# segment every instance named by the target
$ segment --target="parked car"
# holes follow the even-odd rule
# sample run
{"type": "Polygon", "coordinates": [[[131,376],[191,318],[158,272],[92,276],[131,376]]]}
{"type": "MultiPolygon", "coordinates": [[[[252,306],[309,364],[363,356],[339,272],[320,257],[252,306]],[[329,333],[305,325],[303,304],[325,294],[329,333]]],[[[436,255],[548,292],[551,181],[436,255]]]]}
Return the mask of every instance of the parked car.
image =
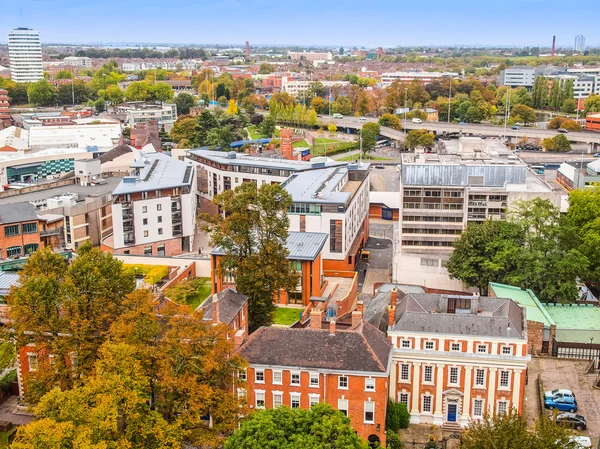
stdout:
{"type": "Polygon", "coordinates": [[[557,423],[561,424],[579,431],[587,429],[587,423],[584,416],[573,413],[562,413],[550,418],[555,419],[557,423]]]}
{"type": "Polygon", "coordinates": [[[576,449],[582,449],[591,448],[592,446],[592,442],[590,438],[586,436],[573,436],[568,439],[576,444],[576,449]]]}
{"type": "Polygon", "coordinates": [[[544,394],[544,398],[561,397],[566,397],[575,400],[575,396],[573,392],[571,390],[565,389],[553,389],[555,390],[550,390],[545,392],[544,394]]]}
{"type": "Polygon", "coordinates": [[[419,118],[413,118],[412,121],[412,123],[420,124],[424,122],[419,118]]]}
{"type": "Polygon", "coordinates": [[[560,133],[561,133],[565,134],[569,132],[567,129],[563,128],[560,128],[556,130],[560,133]]]}
{"type": "Polygon", "coordinates": [[[545,398],[545,402],[544,404],[545,408],[552,410],[555,409],[562,411],[567,411],[572,413],[576,412],[578,408],[577,403],[574,399],[565,397],[551,397],[549,398],[545,398]]]}
{"type": "Polygon", "coordinates": [[[600,157],[600,153],[595,153],[593,156],[593,157],[598,158],[600,157]]]}
{"type": "Polygon", "coordinates": [[[359,122],[365,122],[367,121],[366,117],[360,117],[359,120],[359,122]]]}
{"type": "Polygon", "coordinates": [[[467,125],[467,123],[462,121],[458,123],[460,124],[458,125],[467,125]]]}
{"type": "Polygon", "coordinates": [[[333,116],[333,118],[338,119],[343,119],[344,117],[343,115],[338,113],[334,113],[333,116]]]}
{"type": "Polygon", "coordinates": [[[510,129],[515,130],[520,130],[520,127],[516,125],[515,125],[510,129]]]}

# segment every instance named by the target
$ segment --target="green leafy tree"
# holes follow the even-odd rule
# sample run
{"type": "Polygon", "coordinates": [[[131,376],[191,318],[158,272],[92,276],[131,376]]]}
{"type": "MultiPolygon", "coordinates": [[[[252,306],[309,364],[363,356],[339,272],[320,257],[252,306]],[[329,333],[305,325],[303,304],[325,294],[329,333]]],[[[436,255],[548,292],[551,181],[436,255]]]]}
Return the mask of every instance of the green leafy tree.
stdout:
{"type": "Polygon", "coordinates": [[[549,89],[548,86],[548,79],[545,77],[541,77],[537,76],[535,80],[532,90],[532,106],[536,109],[544,109],[548,104],[549,89]]]}
{"type": "Polygon", "coordinates": [[[172,87],[168,84],[163,82],[159,82],[152,86],[151,87],[150,92],[152,98],[162,103],[165,102],[169,102],[173,99],[174,95],[174,91],[172,87]]]}
{"type": "Polygon", "coordinates": [[[376,146],[377,142],[377,138],[379,134],[381,126],[377,123],[373,122],[370,122],[363,125],[362,130],[362,141],[363,139],[362,147],[364,152],[368,153],[374,150],[376,146]]]}
{"type": "Polygon", "coordinates": [[[285,406],[253,413],[242,424],[239,430],[227,439],[224,449],[256,449],[260,448],[271,449],[281,448],[298,449],[308,448],[331,449],[366,449],[368,444],[360,439],[350,425],[350,419],[327,404],[319,402],[308,410],[302,409],[290,409],[285,406]]]}
{"type": "Polygon", "coordinates": [[[356,111],[359,115],[363,116],[369,112],[370,108],[369,96],[368,95],[364,89],[361,89],[361,90],[358,95],[356,107],[356,111]]]}
{"type": "Polygon", "coordinates": [[[195,118],[187,116],[179,116],[177,120],[173,125],[170,132],[170,139],[177,144],[179,148],[189,148],[191,147],[197,132],[198,122],[195,118]]]}
{"type": "Polygon", "coordinates": [[[552,82],[552,86],[550,90],[549,97],[549,105],[552,110],[555,111],[559,110],[562,103],[561,92],[561,85],[560,80],[554,79],[552,82]]]}
{"type": "Polygon", "coordinates": [[[146,101],[150,99],[152,94],[151,89],[152,85],[146,81],[136,81],[128,85],[125,91],[125,96],[128,101],[146,101]]]}
{"type": "Polygon", "coordinates": [[[55,90],[51,84],[45,80],[40,80],[30,84],[27,88],[27,92],[29,103],[41,106],[48,106],[53,104],[55,99],[56,94],[55,90]]]}
{"type": "Polygon", "coordinates": [[[517,90],[513,95],[511,99],[511,104],[515,105],[524,105],[529,107],[533,107],[533,100],[531,95],[524,86],[517,90]]]}
{"type": "Polygon", "coordinates": [[[386,417],[386,432],[391,433],[397,433],[400,429],[404,429],[408,428],[409,423],[410,419],[410,414],[407,409],[406,404],[402,403],[397,403],[390,399],[388,402],[388,405],[386,417]]]}
{"type": "Polygon", "coordinates": [[[94,103],[94,107],[96,112],[100,113],[105,111],[106,109],[106,103],[104,99],[102,98],[98,98],[94,103]]]}
{"type": "Polygon", "coordinates": [[[524,104],[517,104],[511,108],[511,113],[513,120],[526,124],[533,123],[537,120],[536,119],[535,110],[531,107],[524,104]]]}
{"type": "Polygon", "coordinates": [[[59,105],[69,105],[73,103],[73,96],[74,98],[74,103],[79,104],[84,103],[93,98],[93,94],[82,80],[74,80],[73,84],[64,84],[58,87],[56,100],[59,105]]]}
{"type": "Polygon", "coordinates": [[[216,270],[220,277],[227,271],[234,273],[236,288],[249,298],[249,326],[252,331],[260,327],[271,325],[274,309],[273,298],[279,290],[292,291],[297,287],[298,275],[287,259],[288,251],[285,246],[288,234],[289,220],[286,211],[292,203],[291,196],[278,184],[264,184],[259,188],[253,183],[244,183],[233,190],[228,190],[216,196],[213,201],[223,213],[216,216],[202,214],[208,225],[203,229],[211,234],[211,243],[222,248],[225,254],[216,270]]]}
{"type": "Polygon", "coordinates": [[[596,112],[600,112],[600,95],[595,94],[591,94],[585,101],[584,104],[584,111],[586,115],[590,113],[596,112]]]}
{"type": "Polygon", "coordinates": [[[429,147],[433,147],[435,140],[434,134],[430,133],[425,129],[419,130],[413,130],[408,133],[406,141],[406,147],[412,149],[420,146],[429,147]]]}
{"type": "Polygon", "coordinates": [[[577,104],[576,100],[572,98],[568,98],[564,100],[563,101],[560,110],[561,112],[566,113],[574,113],[576,112],[577,104]]]}
{"type": "Polygon", "coordinates": [[[259,67],[259,74],[269,74],[275,71],[275,67],[271,64],[265,63],[261,63],[259,67]]]}
{"type": "Polygon", "coordinates": [[[387,449],[403,449],[404,445],[397,433],[387,433],[386,438],[386,445],[387,449]]]}
{"type": "Polygon", "coordinates": [[[380,117],[379,121],[378,121],[381,126],[388,127],[394,129],[399,130],[403,129],[399,118],[395,115],[389,113],[385,113],[380,117]]]}
{"type": "Polygon", "coordinates": [[[546,150],[550,151],[554,151],[567,152],[572,150],[571,145],[567,137],[562,134],[559,134],[551,138],[547,138],[542,140],[542,145],[546,150]]]}
{"type": "Polygon", "coordinates": [[[73,73],[69,70],[60,70],[54,77],[54,79],[72,79],[73,77],[73,73]]]}
{"type": "Polygon", "coordinates": [[[175,103],[177,107],[177,111],[178,115],[186,115],[190,113],[190,108],[195,105],[195,101],[192,95],[188,93],[183,92],[178,94],[175,98],[175,103]]]}
{"type": "Polygon", "coordinates": [[[344,115],[351,115],[353,112],[353,107],[352,103],[348,97],[342,96],[338,96],[332,104],[332,113],[338,113],[344,115]]]}
{"type": "Polygon", "coordinates": [[[117,85],[116,84],[114,85],[109,85],[106,90],[106,95],[108,99],[111,103],[113,105],[118,105],[122,103],[123,102],[124,94],[123,90],[117,85]]]}
{"type": "Polygon", "coordinates": [[[265,117],[263,121],[260,123],[259,128],[261,134],[266,137],[270,137],[274,135],[276,127],[276,123],[274,118],[270,115],[265,117]]]}

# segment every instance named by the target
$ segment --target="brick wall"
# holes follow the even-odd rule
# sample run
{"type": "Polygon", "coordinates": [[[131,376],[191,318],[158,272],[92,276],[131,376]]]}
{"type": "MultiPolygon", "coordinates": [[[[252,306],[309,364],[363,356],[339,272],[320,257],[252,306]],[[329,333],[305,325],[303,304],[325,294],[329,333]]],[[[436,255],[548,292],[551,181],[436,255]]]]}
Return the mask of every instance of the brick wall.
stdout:
{"type": "Polygon", "coordinates": [[[118,249],[113,249],[105,245],[101,245],[102,251],[108,251],[114,254],[125,254],[128,250],[127,254],[138,255],[144,255],[144,251],[146,247],[152,247],[152,256],[158,256],[158,246],[164,245],[165,249],[165,256],[172,256],[179,255],[183,253],[182,249],[181,238],[174,238],[172,239],[145,244],[130,246],[118,249]]]}

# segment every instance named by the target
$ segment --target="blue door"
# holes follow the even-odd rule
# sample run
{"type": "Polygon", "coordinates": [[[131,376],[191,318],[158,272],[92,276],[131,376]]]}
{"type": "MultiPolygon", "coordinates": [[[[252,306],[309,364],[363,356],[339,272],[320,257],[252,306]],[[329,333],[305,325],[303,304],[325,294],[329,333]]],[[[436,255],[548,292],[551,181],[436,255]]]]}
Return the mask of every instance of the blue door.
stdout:
{"type": "Polygon", "coordinates": [[[447,407],[448,407],[448,411],[447,418],[448,422],[456,422],[457,420],[457,405],[455,404],[448,404],[447,407]]]}

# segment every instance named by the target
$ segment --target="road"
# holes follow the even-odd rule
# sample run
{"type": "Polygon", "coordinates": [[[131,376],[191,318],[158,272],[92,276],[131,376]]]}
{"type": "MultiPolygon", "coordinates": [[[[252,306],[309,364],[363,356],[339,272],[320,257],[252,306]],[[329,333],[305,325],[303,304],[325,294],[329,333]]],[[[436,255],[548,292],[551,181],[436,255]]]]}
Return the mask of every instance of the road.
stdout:
{"type": "MultiPolygon", "coordinates": [[[[504,136],[518,138],[526,137],[542,139],[555,136],[559,133],[554,130],[550,130],[531,128],[522,128],[519,130],[514,130],[507,128],[505,132],[504,127],[484,124],[467,124],[463,125],[450,123],[438,122],[434,122],[412,123],[412,121],[406,121],[406,130],[421,129],[427,129],[435,132],[439,134],[444,133],[456,133],[469,134],[485,136],[504,136]]],[[[331,119],[337,126],[355,129],[360,129],[365,122],[377,122],[378,118],[371,118],[345,117],[341,119],[331,119]]],[[[600,133],[586,132],[572,132],[565,135],[570,141],[576,142],[600,144],[600,133]]],[[[403,140],[404,136],[404,132],[385,127],[381,127],[380,135],[397,140],[403,140]]]]}

